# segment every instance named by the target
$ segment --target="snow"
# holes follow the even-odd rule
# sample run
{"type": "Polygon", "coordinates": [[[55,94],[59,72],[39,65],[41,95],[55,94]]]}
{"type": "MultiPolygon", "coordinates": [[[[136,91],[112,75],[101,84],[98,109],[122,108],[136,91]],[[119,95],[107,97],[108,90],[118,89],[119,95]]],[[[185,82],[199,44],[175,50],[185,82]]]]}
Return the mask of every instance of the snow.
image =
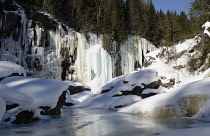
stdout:
{"type": "Polygon", "coordinates": [[[169,82],[170,79],[175,79],[175,87],[178,86],[189,83],[194,81],[199,80],[203,78],[201,74],[203,73],[195,73],[195,75],[191,74],[188,70],[187,67],[187,63],[193,54],[189,54],[191,53],[187,52],[196,46],[197,46],[201,39],[200,38],[196,36],[195,38],[189,39],[183,42],[171,47],[163,47],[155,51],[151,52],[147,54],[146,60],[149,60],[150,58],[151,57],[155,59],[156,60],[152,60],[152,64],[149,66],[142,69],[151,69],[157,72],[158,76],[159,76],[166,79],[162,79],[162,82],[165,83],[169,82]],[[169,59],[168,56],[169,58],[168,54],[165,53],[168,51],[169,51],[169,55],[173,57],[175,58],[173,59],[169,59]],[[179,67],[179,66],[183,67],[180,69],[176,69],[173,67],[179,67]],[[163,55],[164,56],[157,57],[157,56],[162,53],[163,55]],[[182,54],[180,57],[174,57],[174,56],[182,54]]]}
{"type": "MultiPolygon", "coordinates": [[[[196,110],[200,111],[194,116],[194,118],[199,119],[206,117],[210,118],[209,96],[210,98],[210,78],[206,78],[206,79],[201,80],[184,85],[173,89],[169,92],[162,94],[156,95],[140,101],[132,105],[123,108],[118,111],[120,112],[133,113],[138,114],[136,113],[141,113],[146,116],[152,116],[156,117],[160,116],[161,112],[161,110],[159,111],[155,111],[159,109],[158,108],[162,109],[166,109],[165,113],[166,112],[168,107],[173,108],[175,108],[175,111],[171,111],[172,113],[168,113],[172,115],[167,115],[169,116],[183,116],[182,112],[186,112],[186,107],[181,107],[181,103],[182,104],[180,100],[182,100],[191,96],[195,96],[195,99],[197,99],[196,96],[201,98],[202,99],[208,99],[204,102],[204,106],[202,108],[202,104],[197,108],[200,108],[196,110]],[[178,106],[175,104],[179,103],[180,105],[178,106]],[[172,106],[175,105],[175,107],[172,106]]],[[[168,108],[168,112],[170,112],[170,108],[169,110],[168,108]]],[[[189,106],[194,106],[189,104],[189,106]]]]}
{"type": "Polygon", "coordinates": [[[63,92],[63,91],[67,90],[69,86],[68,83],[63,82],[58,80],[50,79],[44,79],[28,77],[24,77],[14,76],[15,77],[10,77],[3,80],[2,81],[1,83],[6,85],[19,91],[33,98],[34,102],[35,107],[46,106],[53,108],[56,107],[58,99],[63,92]]]}
{"type": "Polygon", "coordinates": [[[13,74],[14,73],[18,73],[19,75],[23,74],[24,76],[26,75],[23,67],[14,63],[7,61],[0,61],[0,78],[7,77],[13,74]]]}
{"type": "Polygon", "coordinates": [[[169,90],[161,86],[157,89],[146,89],[141,93],[144,94],[156,93],[159,94],[164,93],[169,91],[169,90]]]}
{"type": "Polygon", "coordinates": [[[197,125],[193,125],[189,127],[193,127],[192,128],[188,128],[184,129],[176,130],[164,132],[162,132],[157,136],[209,136],[209,134],[210,124],[204,124],[200,125],[201,124],[197,125]]]}
{"type": "MultiPolygon", "coordinates": [[[[34,117],[38,117],[40,116],[39,112],[40,111],[35,108],[37,107],[34,107],[34,103],[33,98],[19,91],[5,85],[0,83],[0,97],[4,100],[7,105],[18,104],[19,106],[15,108],[8,110],[4,113],[3,120],[10,118],[10,123],[14,121],[16,119],[15,115],[16,115],[22,111],[28,110],[29,111],[33,111],[34,115],[34,117]]],[[[1,112],[6,110],[5,109],[4,102],[3,105],[0,106],[0,109],[2,106],[1,112]]]]}
{"type": "Polygon", "coordinates": [[[132,91],[133,88],[137,86],[141,86],[142,88],[145,87],[141,84],[149,84],[160,79],[161,78],[156,75],[156,72],[149,69],[147,71],[146,69],[141,71],[130,73],[132,74],[127,74],[116,78],[112,80],[101,89],[104,90],[110,89],[110,91],[105,93],[96,95],[94,98],[88,99],[79,104],[78,107],[82,107],[101,108],[112,108],[116,106],[116,104],[120,104],[122,101],[122,106],[131,104],[134,101],[141,99],[141,97],[132,95],[119,97],[112,97],[118,95],[122,95],[122,91],[132,91]]]}
{"type": "Polygon", "coordinates": [[[113,79],[108,83],[104,86],[103,85],[102,90],[106,90],[109,89],[121,91],[130,90],[134,88],[135,86],[139,86],[143,87],[142,83],[147,84],[154,82],[155,81],[157,81],[161,78],[155,73],[157,72],[151,69],[144,69],[144,70],[132,72],[132,73],[120,76],[113,79]],[[125,84],[124,81],[129,83],[127,83],[125,84]]]}
{"type": "Polygon", "coordinates": [[[210,31],[209,33],[208,29],[210,26],[210,22],[208,21],[201,27],[205,28],[204,33],[205,34],[207,34],[210,38],[210,31]]]}
{"type": "Polygon", "coordinates": [[[125,95],[127,96],[122,96],[120,97],[109,106],[109,108],[114,109],[118,106],[125,106],[130,105],[136,102],[141,100],[141,97],[134,95],[125,95]]]}
{"type": "Polygon", "coordinates": [[[92,99],[98,95],[98,94],[88,91],[84,91],[76,94],[71,95],[67,95],[67,99],[66,102],[71,102],[72,103],[79,104],[83,102],[85,102],[92,99]]]}
{"type": "Polygon", "coordinates": [[[18,104],[20,108],[22,108],[24,110],[28,110],[30,111],[32,109],[34,101],[33,102],[33,98],[27,95],[26,94],[12,88],[5,85],[1,82],[0,85],[0,97],[2,97],[6,103],[7,105],[18,104]]]}
{"type": "Polygon", "coordinates": [[[6,108],[6,104],[4,100],[0,97],[0,122],[1,122],[4,112],[5,114],[6,108]]]}

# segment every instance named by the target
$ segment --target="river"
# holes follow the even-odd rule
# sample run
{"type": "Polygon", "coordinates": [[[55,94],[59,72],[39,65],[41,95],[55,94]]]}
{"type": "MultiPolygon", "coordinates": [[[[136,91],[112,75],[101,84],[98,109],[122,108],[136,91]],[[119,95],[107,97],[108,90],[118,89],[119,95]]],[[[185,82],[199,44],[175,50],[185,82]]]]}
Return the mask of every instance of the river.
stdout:
{"type": "Polygon", "coordinates": [[[195,124],[204,123],[196,120],[184,119],[165,119],[143,118],[136,115],[119,113],[112,111],[101,109],[76,108],[63,108],[61,116],[43,116],[41,120],[30,124],[18,125],[0,125],[0,136],[152,136],[156,135],[160,132],[165,131],[177,129],[186,128],[189,126],[187,125],[195,124]]]}

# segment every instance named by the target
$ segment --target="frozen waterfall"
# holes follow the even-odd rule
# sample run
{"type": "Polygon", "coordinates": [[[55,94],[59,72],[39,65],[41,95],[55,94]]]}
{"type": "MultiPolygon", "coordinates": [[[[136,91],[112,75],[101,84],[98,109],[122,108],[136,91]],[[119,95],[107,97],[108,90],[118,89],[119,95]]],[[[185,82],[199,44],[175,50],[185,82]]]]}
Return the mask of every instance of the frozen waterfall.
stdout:
{"type": "Polygon", "coordinates": [[[4,11],[4,12],[0,19],[0,28],[2,31],[0,51],[0,60],[9,61],[22,65],[26,70],[28,76],[31,76],[43,78],[50,78],[76,81],[90,86],[92,91],[98,93],[101,91],[101,87],[117,75],[115,72],[118,68],[121,72],[121,74],[126,74],[138,69],[142,66],[144,58],[148,52],[155,50],[155,46],[143,38],[135,36],[129,36],[127,41],[124,42],[117,51],[114,51],[117,47],[113,42],[113,49],[114,53],[110,55],[103,49],[102,36],[97,37],[95,34],[89,33],[89,40],[86,39],[84,34],[76,32],[54,19],[49,14],[41,13],[31,13],[32,15],[36,14],[40,14],[45,17],[56,26],[50,29],[44,26],[45,22],[32,20],[33,18],[28,19],[27,15],[25,13],[24,9],[18,7],[18,10],[12,11],[4,11]],[[116,68],[116,63],[121,66],[116,68]],[[114,55],[118,52],[118,56],[114,55]],[[120,55],[120,59],[116,58],[120,55]]]}

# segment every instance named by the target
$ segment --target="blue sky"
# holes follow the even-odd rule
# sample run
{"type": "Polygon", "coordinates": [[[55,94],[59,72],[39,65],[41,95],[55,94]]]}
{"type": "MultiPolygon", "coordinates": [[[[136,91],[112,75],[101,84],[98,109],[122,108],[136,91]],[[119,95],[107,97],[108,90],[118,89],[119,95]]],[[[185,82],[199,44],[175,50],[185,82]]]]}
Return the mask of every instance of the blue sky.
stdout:
{"type": "Polygon", "coordinates": [[[156,9],[157,10],[162,9],[164,13],[165,12],[166,14],[167,10],[170,10],[177,11],[177,13],[181,13],[179,12],[184,11],[187,13],[188,13],[188,10],[190,6],[190,2],[195,1],[193,0],[152,0],[154,5],[156,9]]]}

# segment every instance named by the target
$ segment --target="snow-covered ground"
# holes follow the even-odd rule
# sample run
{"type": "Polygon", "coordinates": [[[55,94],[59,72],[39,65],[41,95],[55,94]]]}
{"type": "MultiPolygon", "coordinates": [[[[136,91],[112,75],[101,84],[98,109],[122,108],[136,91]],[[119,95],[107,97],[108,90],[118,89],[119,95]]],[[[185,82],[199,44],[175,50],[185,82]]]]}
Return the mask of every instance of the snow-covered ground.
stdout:
{"type": "Polygon", "coordinates": [[[13,74],[14,73],[18,73],[19,75],[23,74],[25,77],[25,71],[23,67],[14,63],[7,61],[0,61],[0,78],[8,77],[9,76],[13,74]]]}

